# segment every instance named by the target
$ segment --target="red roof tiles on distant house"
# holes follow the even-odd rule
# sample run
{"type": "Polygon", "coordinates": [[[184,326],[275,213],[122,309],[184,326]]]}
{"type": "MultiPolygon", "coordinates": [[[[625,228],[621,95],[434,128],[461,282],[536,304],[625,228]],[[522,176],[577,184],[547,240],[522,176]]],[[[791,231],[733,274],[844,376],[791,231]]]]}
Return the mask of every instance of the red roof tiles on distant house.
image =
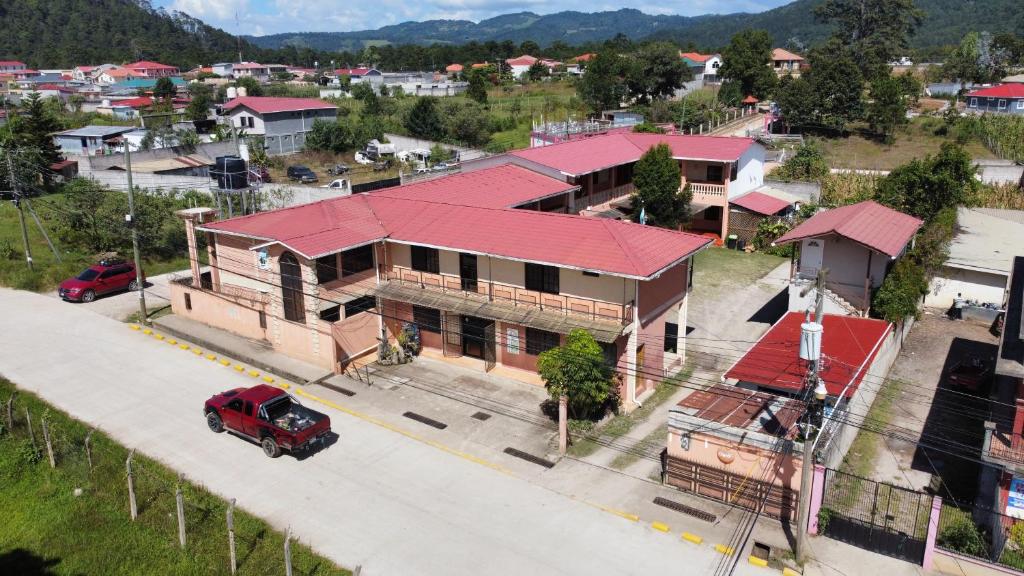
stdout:
{"type": "Polygon", "coordinates": [[[588,62],[595,58],[596,58],[597,54],[593,53],[587,53],[580,55],[569,60],[572,62],[577,62],[575,63],[584,62],[588,62]]]}
{"type": "Polygon", "coordinates": [[[900,254],[923,223],[922,220],[884,206],[873,201],[866,201],[819,212],[775,241],[775,244],[783,244],[814,237],[835,234],[842,236],[894,258],[900,254]]]}
{"type": "Polygon", "coordinates": [[[968,97],[1015,98],[1024,98],[1024,84],[1020,83],[1008,83],[977,90],[968,93],[968,97]]]}
{"type": "Polygon", "coordinates": [[[455,63],[447,66],[445,71],[449,73],[455,73],[462,72],[464,69],[463,65],[455,63]]]}
{"type": "Polygon", "coordinates": [[[747,95],[741,102],[743,104],[756,104],[760,101],[757,98],[751,95],[747,95]]]}
{"type": "MultiPolygon", "coordinates": [[[[838,396],[844,392],[847,398],[852,397],[860,384],[892,325],[880,320],[839,315],[825,314],[823,318],[822,365],[819,375],[824,382],[830,396],[838,396]]],[[[804,313],[788,312],[725,374],[725,378],[783,391],[803,391],[808,365],[799,358],[801,325],[804,321],[804,313]]]]}
{"type": "Polygon", "coordinates": [[[511,66],[531,66],[539,60],[533,56],[527,55],[523,55],[515,58],[506,59],[506,63],[511,66]]]}
{"type": "Polygon", "coordinates": [[[363,67],[358,68],[347,68],[335,69],[335,75],[360,76],[365,75],[374,69],[363,67]]]}
{"type": "Polygon", "coordinates": [[[22,67],[26,66],[23,62],[19,61],[0,61],[0,66],[22,66],[22,67]]]}
{"type": "Polygon", "coordinates": [[[703,63],[715,56],[711,54],[706,55],[694,52],[680,52],[680,57],[684,58],[691,61],[695,63],[703,63]]]}
{"type": "Polygon", "coordinates": [[[176,70],[176,67],[152,61],[138,61],[136,62],[124,65],[125,68],[139,70],[176,70]]]}
{"type": "Polygon", "coordinates": [[[683,159],[718,161],[735,161],[755,143],[749,138],[689,135],[672,135],[629,133],[613,133],[599,136],[540,147],[512,151],[510,154],[560,171],[566,174],[577,176],[636,161],[649,149],[663,142],[671,148],[673,157],[683,159]]]}
{"type": "Polygon", "coordinates": [[[774,61],[803,61],[804,58],[792,52],[779,48],[772,49],[771,58],[774,61]]]}
{"type": "Polygon", "coordinates": [[[310,259],[385,238],[400,242],[586,270],[632,278],[651,278],[707,245],[711,240],[696,235],[618,221],[508,208],[487,207],[518,202],[528,193],[518,187],[546,196],[567,184],[515,167],[503,166],[441,178],[433,181],[340,198],[206,224],[202,229],[280,243],[310,259]],[[503,183],[505,188],[495,193],[484,186],[503,183]],[[449,185],[453,195],[446,199],[445,190],[449,185]],[[457,205],[456,201],[474,205],[457,205]]]}
{"type": "Polygon", "coordinates": [[[753,212],[764,215],[774,215],[791,206],[790,202],[759,192],[753,191],[730,201],[730,203],[753,212]]]}
{"type": "Polygon", "coordinates": [[[337,109],[335,105],[313,98],[258,97],[254,96],[246,96],[233,99],[224,105],[224,110],[230,111],[239,106],[243,106],[261,114],[294,111],[328,109],[337,109]]]}

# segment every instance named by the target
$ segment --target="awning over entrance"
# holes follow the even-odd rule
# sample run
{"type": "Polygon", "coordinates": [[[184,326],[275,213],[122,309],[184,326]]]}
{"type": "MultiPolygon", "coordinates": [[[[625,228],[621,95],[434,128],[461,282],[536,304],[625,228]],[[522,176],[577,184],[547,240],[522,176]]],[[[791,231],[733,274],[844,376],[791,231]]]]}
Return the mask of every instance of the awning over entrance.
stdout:
{"type": "Polygon", "coordinates": [[[586,329],[598,341],[608,343],[613,342],[622,334],[624,326],[615,321],[594,319],[583,315],[552,310],[544,310],[532,305],[516,305],[509,302],[491,301],[484,295],[477,296],[463,293],[445,293],[417,287],[388,282],[371,289],[369,293],[382,298],[482,318],[490,319],[547,331],[565,334],[576,328],[586,329]]]}

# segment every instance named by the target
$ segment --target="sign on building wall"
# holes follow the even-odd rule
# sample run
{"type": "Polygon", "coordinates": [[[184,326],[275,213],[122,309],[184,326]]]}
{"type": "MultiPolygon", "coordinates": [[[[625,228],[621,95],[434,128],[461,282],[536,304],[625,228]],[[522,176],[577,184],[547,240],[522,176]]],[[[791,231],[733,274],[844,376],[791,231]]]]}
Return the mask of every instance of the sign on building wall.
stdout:
{"type": "Polygon", "coordinates": [[[507,328],[506,333],[506,351],[510,354],[519,354],[520,352],[519,333],[517,328],[507,328]]]}
{"type": "Polygon", "coordinates": [[[258,268],[262,270],[270,270],[270,265],[268,251],[265,247],[257,252],[257,260],[258,268]]]}
{"type": "Polygon", "coordinates": [[[1011,482],[1010,489],[1008,495],[1005,513],[1008,516],[1019,519],[1024,519],[1024,478],[1020,478],[1014,477],[1011,482]]]}

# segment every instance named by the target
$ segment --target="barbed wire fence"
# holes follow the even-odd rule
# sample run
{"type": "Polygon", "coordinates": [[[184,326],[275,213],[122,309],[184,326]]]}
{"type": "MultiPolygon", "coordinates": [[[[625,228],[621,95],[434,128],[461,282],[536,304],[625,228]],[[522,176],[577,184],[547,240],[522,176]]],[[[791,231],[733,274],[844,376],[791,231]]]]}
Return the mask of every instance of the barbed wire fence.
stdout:
{"type": "MultiPolygon", "coordinates": [[[[313,575],[335,573],[336,569],[308,545],[292,535],[290,528],[277,552],[272,551],[276,534],[266,524],[252,515],[238,511],[235,499],[226,500],[189,481],[184,474],[176,474],[157,462],[121,445],[81,423],[54,417],[49,408],[41,408],[16,391],[5,398],[0,397],[0,441],[15,452],[22,465],[44,467],[73,480],[75,498],[87,495],[99,505],[108,505],[123,510],[124,520],[157,534],[170,545],[189,551],[191,561],[202,564],[206,558],[214,560],[201,568],[207,573],[281,573],[267,563],[279,562],[287,574],[313,575]],[[97,485],[118,478],[120,488],[97,485]]],[[[362,567],[356,566],[352,573],[358,575],[362,567]]]]}

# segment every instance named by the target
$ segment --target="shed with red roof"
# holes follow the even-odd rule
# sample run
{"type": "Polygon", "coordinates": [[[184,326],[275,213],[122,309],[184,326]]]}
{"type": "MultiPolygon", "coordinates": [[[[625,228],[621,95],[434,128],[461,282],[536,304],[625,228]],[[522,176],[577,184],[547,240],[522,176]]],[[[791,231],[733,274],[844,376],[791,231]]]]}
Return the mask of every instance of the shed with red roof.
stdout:
{"type": "Polygon", "coordinates": [[[871,292],[880,286],[895,260],[903,255],[924,221],[872,201],[865,201],[819,212],[776,240],[775,245],[794,244],[798,246],[797,264],[793,271],[790,298],[791,309],[806,309],[806,303],[798,299],[794,302],[794,293],[802,290],[797,285],[812,282],[820,270],[827,270],[826,285],[830,292],[829,302],[840,307],[836,311],[866,313],[870,307],[871,292]]]}

